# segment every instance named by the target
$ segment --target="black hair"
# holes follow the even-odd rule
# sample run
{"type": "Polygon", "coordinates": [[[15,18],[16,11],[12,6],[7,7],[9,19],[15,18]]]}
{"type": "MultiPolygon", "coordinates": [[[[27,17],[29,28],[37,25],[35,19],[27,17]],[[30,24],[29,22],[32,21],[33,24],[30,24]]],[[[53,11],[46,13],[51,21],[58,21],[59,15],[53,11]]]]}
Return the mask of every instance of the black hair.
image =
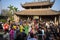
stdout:
{"type": "Polygon", "coordinates": [[[30,37],[33,38],[34,38],[34,34],[32,33],[30,33],[30,37]]]}

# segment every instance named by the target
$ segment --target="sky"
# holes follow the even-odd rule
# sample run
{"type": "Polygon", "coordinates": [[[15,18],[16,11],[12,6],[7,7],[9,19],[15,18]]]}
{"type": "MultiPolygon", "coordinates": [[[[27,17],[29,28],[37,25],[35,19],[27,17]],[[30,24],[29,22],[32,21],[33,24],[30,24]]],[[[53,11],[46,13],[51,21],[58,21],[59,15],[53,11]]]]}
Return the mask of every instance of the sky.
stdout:
{"type": "MultiPolygon", "coordinates": [[[[23,4],[27,2],[34,2],[34,0],[1,0],[0,3],[0,12],[2,8],[3,9],[8,9],[8,6],[11,5],[12,5],[18,8],[19,11],[20,9],[20,11],[25,9],[23,8],[22,8],[21,4],[23,4]]],[[[60,9],[60,0],[55,0],[55,2],[51,9],[54,10],[59,11],[60,9]]]]}
{"type": "Polygon", "coordinates": [[[1,1],[0,3],[0,14],[1,12],[1,1]]]}

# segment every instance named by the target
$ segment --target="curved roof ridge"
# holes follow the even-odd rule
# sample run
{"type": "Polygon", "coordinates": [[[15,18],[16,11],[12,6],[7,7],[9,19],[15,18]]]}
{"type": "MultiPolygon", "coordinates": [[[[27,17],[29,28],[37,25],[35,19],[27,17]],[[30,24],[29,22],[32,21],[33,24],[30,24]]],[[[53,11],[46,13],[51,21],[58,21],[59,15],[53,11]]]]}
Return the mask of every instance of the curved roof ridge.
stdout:
{"type": "Polygon", "coordinates": [[[43,9],[44,10],[38,9],[27,9],[29,10],[25,10],[17,12],[14,14],[21,15],[58,15],[60,13],[55,12],[50,9],[45,9],[47,10],[43,9]]]}
{"type": "Polygon", "coordinates": [[[42,6],[51,5],[51,6],[55,3],[51,2],[32,2],[23,4],[22,3],[22,7],[26,7],[33,6],[42,6]]]}

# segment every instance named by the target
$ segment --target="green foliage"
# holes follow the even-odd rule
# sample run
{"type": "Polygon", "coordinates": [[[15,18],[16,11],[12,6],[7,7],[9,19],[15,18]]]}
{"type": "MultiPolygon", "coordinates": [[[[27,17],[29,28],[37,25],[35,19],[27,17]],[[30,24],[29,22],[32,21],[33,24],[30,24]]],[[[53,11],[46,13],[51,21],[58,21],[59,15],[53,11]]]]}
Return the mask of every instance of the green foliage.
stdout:
{"type": "Polygon", "coordinates": [[[15,12],[19,11],[17,10],[19,9],[11,5],[7,7],[10,9],[8,10],[15,12]]]}
{"type": "Polygon", "coordinates": [[[13,10],[13,6],[11,5],[7,7],[11,10],[9,11],[13,10]]]}
{"type": "Polygon", "coordinates": [[[13,21],[14,20],[13,16],[9,18],[11,19],[9,20],[13,21]]]}
{"type": "Polygon", "coordinates": [[[18,11],[18,8],[15,7],[11,5],[9,7],[8,5],[9,11],[8,15],[9,15],[11,21],[15,20],[14,19],[13,15],[15,14],[13,13],[18,11]]]}
{"type": "Polygon", "coordinates": [[[1,22],[5,23],[7,21],[4,19],[0,19],[0,23],[1,22]]]}
{"type": "Polygon", "coordinates": [[[17,13],[18,9],[19,8],[14,7],[14,11],[16,11],[17,13]]]}

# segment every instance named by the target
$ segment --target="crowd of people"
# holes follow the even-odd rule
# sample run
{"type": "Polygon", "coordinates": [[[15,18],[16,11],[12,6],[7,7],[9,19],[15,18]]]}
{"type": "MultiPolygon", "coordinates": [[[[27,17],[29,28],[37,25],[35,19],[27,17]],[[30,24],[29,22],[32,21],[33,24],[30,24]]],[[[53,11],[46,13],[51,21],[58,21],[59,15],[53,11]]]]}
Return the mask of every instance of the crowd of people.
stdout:
{"type": "Polygon", "coordinates": [[[36,19],[34,20],[23,20],[21,19],[19,23],[12,21],[14,22],[10,21],[6,23],[3,23],[4,36],[3,34],[3,36],[4,40],[60,40],[60,26],[59,25],[55,25],[54,22],[51,21],[49,22],[37,20],[36,19]]]}

